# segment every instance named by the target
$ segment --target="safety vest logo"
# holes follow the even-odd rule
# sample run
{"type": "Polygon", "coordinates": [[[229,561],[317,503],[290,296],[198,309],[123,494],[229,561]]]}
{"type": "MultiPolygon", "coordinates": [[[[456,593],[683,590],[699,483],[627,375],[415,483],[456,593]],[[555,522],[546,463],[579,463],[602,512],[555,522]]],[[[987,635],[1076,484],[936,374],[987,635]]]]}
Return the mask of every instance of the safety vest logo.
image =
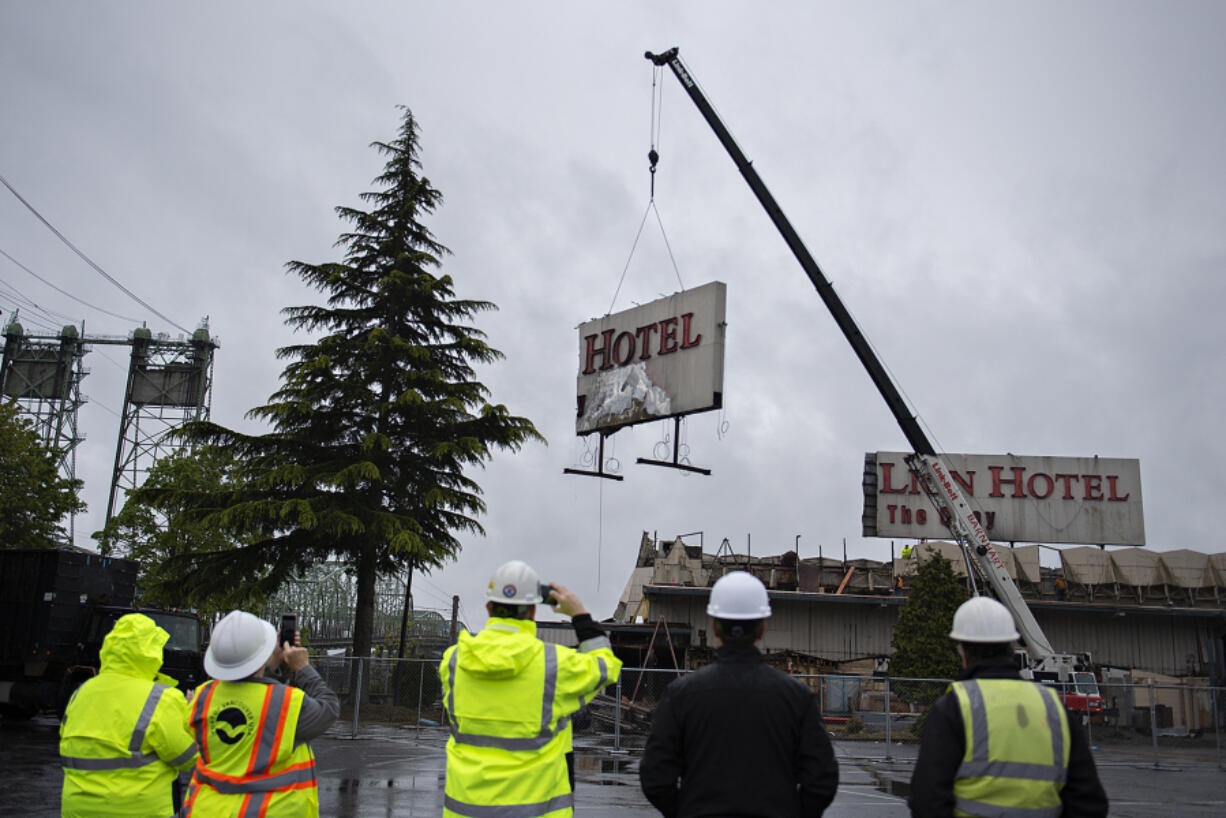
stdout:
{"type": "Polygon", "coordinates": [[[249,725],[253,724],[252,714],[239,703],[229,703],[218,714],[214,723],[213,731],[219,740],[228,745],[236,744],[242,740],[247,732],[249,725]]]}

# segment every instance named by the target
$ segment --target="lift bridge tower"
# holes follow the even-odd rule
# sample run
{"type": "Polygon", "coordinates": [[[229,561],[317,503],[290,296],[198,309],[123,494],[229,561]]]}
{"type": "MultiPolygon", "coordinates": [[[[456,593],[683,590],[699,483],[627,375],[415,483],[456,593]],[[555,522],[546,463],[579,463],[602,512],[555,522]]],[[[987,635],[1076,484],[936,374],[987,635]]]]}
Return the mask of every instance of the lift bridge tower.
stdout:
{"type": "Polygon", "coordinates": [[[148,470],[159,457],[177,448],[167,437],[167,433],[191,421],[208,419],[211,408],[213,359],[219,343],[210,336],[207,323],[186,339],[172,340],[162,333],[156,337],[146,328],[136,329],[129,342],[132,348],[106,516],[108,522],[122,505],[123,494],[138,487],[148,470]]]}
{"type": "MultiPolygon", "coordinates": [[[[87,373],[83,365],[84,341],[76,326],[64,325],[59,335],[26,335],[21,325],[14,319],[5,327],[3,356],[0,365],[0,399],[10,400],[32,419],[34,428],[45,445],[57,452],[59,472],[67,479],[76,480],[76,448],[83,438],[78,429],[78,410],[83,402],[79,384],[87,373]]],[[[74,521],[70,519],[68,528],[69,542],[74,534],[74,521]]]]}
{"type": "MultiPolygon", "coordinates": [[[[5,327],[3,357],[0,367],[0,399],[13,400],[30,419],[44,444],[58,452],[61,474],[76,480],[76,449],[83,439],[78,426],[78,410],[85,401],[80,389],[83,378],[90,372],[82,364],[89,347],[97,344],[131,346],[131,352],[106,516],[108,522],[122,502],[122,493],[136,488],[156,459],[174,447],[165,434],[188,421],[208,418],[211,406],[213,358],[219,344],[209,333],[207,322],[188,339],[173,340],[144,328],[136,329],[130,337],[86,336],[74,326],[66,325],[58,335],[29,335],[15,319],[5,327]]],[[[74,533],[73,521],[68,525],[69,543],[74,533]]]]}

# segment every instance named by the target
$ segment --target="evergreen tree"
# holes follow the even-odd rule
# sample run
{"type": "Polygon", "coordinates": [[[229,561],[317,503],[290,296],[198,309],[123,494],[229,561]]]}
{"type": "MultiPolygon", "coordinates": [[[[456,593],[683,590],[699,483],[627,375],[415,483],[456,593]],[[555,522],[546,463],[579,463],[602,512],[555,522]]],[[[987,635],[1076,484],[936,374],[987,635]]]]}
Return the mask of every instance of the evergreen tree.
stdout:
{"type": "Polygon", "coordinates": [[[59,454],[55,449],[48,447],[14,403],[0,404],[0,548],[55,548],[67,541],[68,535],[62,523],[65,515],[84,511],[86,507],[79,497],[81,481],[67,478],[59,472],[59,454]]]}
{"type": "Polygon", "coordinates": [[[192,607],[208,618],[238,608],[257,610],[264,604],[266,592],[260,588],[268,572],[253,576],[229,575],[227,587],[201,586],[185,581],[179,572],[184,564],[179,558],[201,552],[224,552],[238,547],[233,534],[199,519],[190,512],[191,501],[184,502],[184,498],[217,494],[238,479],[241,465],[228,448],[201,445],[193,451],[182,450],[156,461],[141,486],[129,494],[121,510],[110,519],[102,531],[94,533],[102,554],[120,553],[139,563],[138,596],[139,604],[157,607],[192,607]],[[155,498],[166,498],[159,508],[155,498]],[[169,500],[177,497],[178,508],[169,500]]]}
{"type": "Polygon", "coordinates": [[[475,517],[485,509],[480,486],[467,472],[486,463],[495,448],[517,451],[528,440],[544,440],[530,421],[488,401],[489,390],[477,379],[474,366],[503,358],[471,321],[476,314],[497,308],[490,302],[457,298],[451,277],[436,273],[447,250],[421,222],[441,204],[442,196],[420,172],[417,121],[407,108],[396,140],[372,145],[388,159],[375,191],[361,194],[370,211],[339,206],[336,213],[353,227],[336,242],[345,249],[344,261],[319,264],[291,261],[286,267],[327,297],[325,303],[283,309],[288,325],[305,333],[323,332],[316,341],[279,349],[278,357],[289,360],[281,376],[282,387],[248,416],[270,422],[273,432],[248,436],[209,422],[185,426],[184,436],[191,441],[229,447],[244,464],[244,479],[231,490],[187,499],[203,519],[253,539],[237,549],[193,556],[185,578],[205,586],[228,583],[235,572],[265,576],[270,586],[315,563],[335,557],[348,563],[357,576],[354,655],[368,655],[371,643],[377,574],[439,567],[461,549],[457,533],[485,533],[475,517]]]}
{"type": "MultiPolygon", "coordinates": [[[[903,677],[933,679],[952,679],[961,670],[961,662],[953,642],[949,638],[954,612],[967,597],[962,584],[954,574],[950,562],[930,549],[927,554],[922,553],[916,577],[910,588],[891,639],[891,646],[894,651],[889,664],[891,677],[903,677]]],[[[902,682],[894,686],[903,701],[930,703],[944,685],[902,682]]]]}

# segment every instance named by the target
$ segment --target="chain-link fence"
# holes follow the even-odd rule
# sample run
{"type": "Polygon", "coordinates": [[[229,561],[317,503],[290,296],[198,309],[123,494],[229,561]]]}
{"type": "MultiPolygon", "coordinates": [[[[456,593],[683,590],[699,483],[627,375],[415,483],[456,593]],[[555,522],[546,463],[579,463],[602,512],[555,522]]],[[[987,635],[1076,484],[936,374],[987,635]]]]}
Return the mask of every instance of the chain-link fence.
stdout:
{"type": "MultiPolygon", "coordinates": [[[[1109,748],[1131,757],[1143,756],[1159,767],[1166,756],[1199,757],[1222,766],[1222,745],[1226,728],[1226,688],[1199,684],[1114,683],[1101,685],[1083,681],[1051,684],[1086,730],[1092,748],[1109,748]]],[[[865,742],[857,757],[891,761],[901,745],[919,742],[928,710],[949,685],[949,680],[825,674],[793,674],[794,678],[815,690],[827,729],[837,739],[865,742]]],[[[315,666],[342,701],[342,724],[353,737],[381,726],[432,728],[446,725],[437,660],[321,657],[315,666]],[[353,690],[365,691],[359,700],[353,690]]],[[[597,742],[615,752],[631,752],[641,748],[651,724],[652,714],[667,685],[688,671],[653,668],[623,668],[618,681],[592,700],[574,720],[577,735],[592,734],[597,742]]]]}
{"type": "Polygon", "coordinates": [[[321,676],[341,700],[341,721],[349,724],[351,735],[358,736],[362,724],[383,724],[417,728],[438,727],[444,724],[437,659],[390,659],[374,658],[359,660],[349,657],[321,657],[315,664],[321,676]],[[364,691],[361,697],[353,695],[355,690],[364,691]]]}

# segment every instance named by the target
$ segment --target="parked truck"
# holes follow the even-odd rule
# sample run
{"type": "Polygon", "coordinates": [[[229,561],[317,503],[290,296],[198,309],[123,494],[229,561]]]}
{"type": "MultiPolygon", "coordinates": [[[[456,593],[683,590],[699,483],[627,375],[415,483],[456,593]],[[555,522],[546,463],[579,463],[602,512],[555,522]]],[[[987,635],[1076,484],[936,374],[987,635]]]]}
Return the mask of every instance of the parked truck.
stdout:
{"type": "Polygon", "coordinates": [[[134,607],[138,565],[134,561],[68,549],[0,551],[0,713],[8,717],[29,717],[42,710],[61,712],[75,688],[99,671],[99,654],[103,639],[120,616],[138,611],[151,617],[171,635],[165,647],[162,672],[178,680],[180,689],[190,690],[203,680],[202,626],[194,613],[134,607]]]}

